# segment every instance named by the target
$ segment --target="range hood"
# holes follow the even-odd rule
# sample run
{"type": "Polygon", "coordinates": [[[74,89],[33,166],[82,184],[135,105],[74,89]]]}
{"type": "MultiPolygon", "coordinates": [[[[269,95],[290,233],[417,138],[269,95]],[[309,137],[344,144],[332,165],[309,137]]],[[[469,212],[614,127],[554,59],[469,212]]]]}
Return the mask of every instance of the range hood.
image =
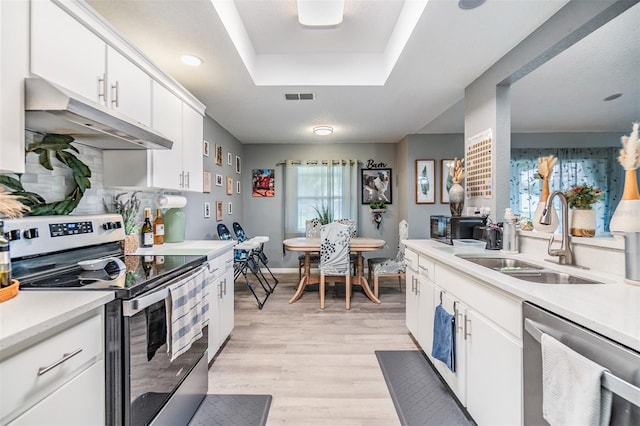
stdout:
{"type": "Polygon", "coordinates": [[[105,150],[123,149],[128,150],[159,149],[171,149],[173,142],[154,130],[140,123],[135,122],[118,112],[83,97],[46,80],[39,78],[25,78],[25,109],[26,129],[34,132],[69,135],[75,138],[77,143],[105,150]]]}

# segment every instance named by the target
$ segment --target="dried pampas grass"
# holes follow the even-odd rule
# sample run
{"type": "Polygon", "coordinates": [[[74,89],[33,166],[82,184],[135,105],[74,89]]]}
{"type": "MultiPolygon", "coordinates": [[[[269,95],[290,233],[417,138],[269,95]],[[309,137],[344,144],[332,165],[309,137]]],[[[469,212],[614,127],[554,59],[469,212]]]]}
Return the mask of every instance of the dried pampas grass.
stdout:
{"type": "Polygon", "coordinates": [[[19,200],[25,197],[8,194],[4,189],[0,187],[0,214],[5,217],[12,218],[21,217],[24,212],[30,211],[29,207],[25,205],[19,200]]]}
{"type": "Polygon", "coordinates": [[[618,160],[625,170],[636,170],[640,165],[640,150],[639,127],[639,123],[635,122],[633,125],[632,133],[628,136],[623,136],[621,139],[623,147],[620,151],[620,155],[618,160]]]}

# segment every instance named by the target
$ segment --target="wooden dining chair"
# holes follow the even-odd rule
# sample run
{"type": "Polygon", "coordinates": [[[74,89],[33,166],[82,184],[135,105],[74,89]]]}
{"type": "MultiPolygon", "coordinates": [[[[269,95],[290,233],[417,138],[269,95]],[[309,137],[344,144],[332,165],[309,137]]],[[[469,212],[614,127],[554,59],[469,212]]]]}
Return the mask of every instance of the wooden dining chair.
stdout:
{"type": "Polygon", "coordinates": [[[345,280],[346,294],[346,309],[350,309],[351,289],[351,279],[352,271],[350,257],[350,242],[351,238],[348,225],[335,222],[320,227],[320,261],[319,265],[320,277],[319,289],[320,299],[320,309],[325,309],[325,281],[327,276],[343,278],[345,280]]]}
{"type": "Polygon", "coordinates": [[[402,279],[405,278],[406,270],[406,265],[404,255],[404,246],[401,241],[408,239],[408,223],[406,220],[402,220],[399,224],[399,239],[398,250],[395,258],[371,258],[367,260],[369,283],[373,274],[374,294],[378,298],[379,288],[379,277],[384,276],[397,276],[400,289],[402,291],[402,279]]]}

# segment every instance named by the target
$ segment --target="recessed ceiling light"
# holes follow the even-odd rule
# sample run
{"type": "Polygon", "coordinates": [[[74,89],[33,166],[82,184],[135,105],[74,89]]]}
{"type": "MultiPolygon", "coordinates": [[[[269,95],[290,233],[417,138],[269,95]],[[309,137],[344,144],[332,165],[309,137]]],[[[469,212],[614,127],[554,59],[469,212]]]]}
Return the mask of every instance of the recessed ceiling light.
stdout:
{"type": "Polygon", "coordinates": [[[624,94],[620,93],[615,93],[617,94],[613,94],[603,99],[603,101],[609,101],[614,100],[621,97],[624,94]]]}
{"type": "Polygon", "coordinates": [[[486,0],[459,0],[458,2],[458,6],[460,9],[467,10],[473,9],[478,7],[483,4],[486,0]]]}
{"type": "Polygon", "coordinates": [[[203,60],[197,56],[188,54],[185,54],[180,57],[182,63],[183,63],[190,66],[200,66],[203,62],[203,60]]]}
{"type": "Polygon", "coordinates": [[[301,25],[308,26],[318,26],[322,27],[339,25],[342,22],[344,9],[344,0],[297,0],[298,16],[298,20],[301,25]]]}
{"type": "Polygon", "coordinates": [[[333,128],[330,126],[316,126],[314,127],[313,128],[313,133],[320,136],[325,136],[329,135],[333,133],[333,128]]]}

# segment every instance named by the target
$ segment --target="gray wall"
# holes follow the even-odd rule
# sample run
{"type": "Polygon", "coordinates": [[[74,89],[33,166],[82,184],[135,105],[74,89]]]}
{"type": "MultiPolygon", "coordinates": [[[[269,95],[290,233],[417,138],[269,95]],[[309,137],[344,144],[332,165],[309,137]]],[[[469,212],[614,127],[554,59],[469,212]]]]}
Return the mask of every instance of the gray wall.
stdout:
{"type": "Polygon", "coordinates": [[[397,249],[400,200],[399,193],[403,190],[400,184],[402,180],[396,158],[396,144],[246,144],[244,150],[242,181],[243,193],[243,227],[249,235],[262,235],[270,237],[270,242],[264,245],[271,266],[278,268],[287,267],[297,267],[298,253],[287,252],[283,257],[282,247],[284,222],[283,210],[285,198],[283,176],[283,166],[279,164],[286,160],[349,159],[355,159],[361,162],[361,168],[370,158],[377,163],[384,162],[392,171],[392,204],[388,206],[379,229],[376,229],[372,222],[368,206],[359,203],[358,226],[358,235],[386,240],[388,246],[370,255],[377,257],[394,257],[397,249]],[[251,197],[251,169],[275,169],[275,197],[251,197]]]}
{"type": "Polygon", "coordinates": [[[621,137],[630,133],[626,132],[591,132],[587,133],[574,132],[570,133],[515,133],[511,135],[511,149],[532,148],[595,148],[612,147],[621,148],[621,137]]]}
{"type": "Polygon", "coordinates": [[[232,222],[237,221],[242,223],[243,203],[243,194],[247,188],[243,183],[240,194],[236,194],[236,182],[245,172],[243,161],[243,145],[232,135],[209,116],[204,116],[204,139],[210,143],[210,152],[209,157],[203,157],[203,167],[205,171],[210,171],[212,175],[211,193],[203,193],[203,194],[186,192],[182,193],[187,199],[187,204],[184,209],[186,220],[185,239],[218,239],[216,227],[218,223],[225,223],[233,233],[231,226],[232,222]],[[216,222],[215,201],[222,201],[224,213],[223,222],[216,222]],[[221,145],[223,153],[223,166],[215,165],[215,144],[221,145]],[[226,176],[234,177],[233,195],[226,195],[226,176]],[[242,174],[235,174],[235,158],[237,154],[241,159],[241,168],[242,174]],[[211,218],[204,218],[204,202],[209,202],[211,207],[211,218]],[[223,186],[215,186],[215,174],[223,175],[223,186]],[[227,215],[227,208],[228,202],[232,202],[232,216],[227,215]],[[232,155],[232,165],[227,164],[227,155],[230,151],[232,155]]]}

